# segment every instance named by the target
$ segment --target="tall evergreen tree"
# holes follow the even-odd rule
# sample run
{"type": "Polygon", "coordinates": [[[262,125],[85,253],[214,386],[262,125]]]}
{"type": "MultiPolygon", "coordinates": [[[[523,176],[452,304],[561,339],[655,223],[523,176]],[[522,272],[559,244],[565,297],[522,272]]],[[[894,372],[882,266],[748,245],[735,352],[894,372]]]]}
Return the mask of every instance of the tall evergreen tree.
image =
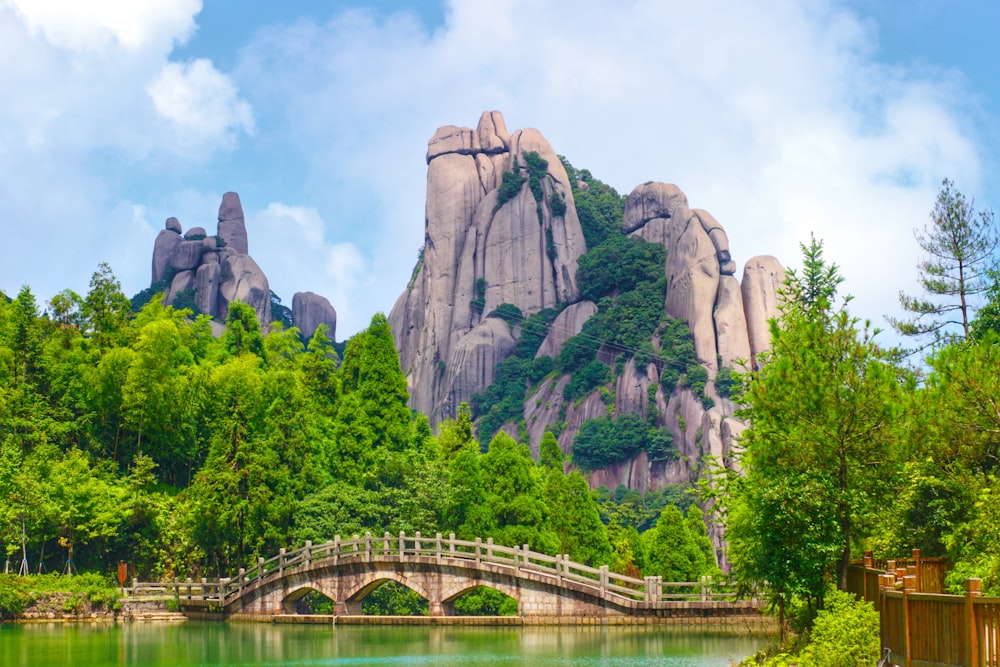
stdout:
{"type": "Polygon", "coordinates": [[[90,288],[84,300],[82,309],[88,332],[100,348],[121,343],[121,337],[125,332],[125,326],[131,314],[131,303],[122,291],[120,283],[107,263],[102,262],[92,276],[90,282],[90,288]]]}
{"type": "Polygon", "coordinates": [[[1000,241],[992,210],[975,211],[974,200],[968,200],[945,178],[931,213],[931,226],[915,233],[918,243],[928,256],[918,264],[919,283],[927,298],[916,297],[900,292],[900,305],[913,316],[906,318],[888,318],[894,329],[906,336],[933,336],[934,342],[953,336],[968,338],[976,297],[986,291],[990,283],[987,272],[995,262],[994,253],[1000,241]]]}

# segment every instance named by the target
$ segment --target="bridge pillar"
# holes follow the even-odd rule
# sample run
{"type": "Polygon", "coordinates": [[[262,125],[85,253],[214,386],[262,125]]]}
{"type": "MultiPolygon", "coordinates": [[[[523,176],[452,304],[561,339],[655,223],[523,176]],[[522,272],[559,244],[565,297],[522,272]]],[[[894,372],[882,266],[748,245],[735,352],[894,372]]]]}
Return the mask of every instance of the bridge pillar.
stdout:
{"type": "Polygon", "coordinates": [[[336,601],[334,607],[334,615],[340,616],[342,615],[359,616],[363,614],[362,607],[362,603],[359,601],[345,601],[347,602],[336,601]]]}

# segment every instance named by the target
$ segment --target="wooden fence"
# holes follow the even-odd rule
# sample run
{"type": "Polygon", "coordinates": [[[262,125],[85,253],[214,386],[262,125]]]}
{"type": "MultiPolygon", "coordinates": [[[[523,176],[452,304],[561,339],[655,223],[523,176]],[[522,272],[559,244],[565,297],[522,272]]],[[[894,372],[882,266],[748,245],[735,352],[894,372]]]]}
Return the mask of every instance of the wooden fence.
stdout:
{"type": "Polygon", "coordinates": [[[849,566],[847,590],[872,603],[880,613],[880,631],[883,650],[888,649],[891,664],[908,667],[1000,667],[1000,598],[986,598],[981,596],[981,580],[966,579],[964,595],[951,595],[942,593],[946,568],[942,559],[922,559],[916,549],[912,559],[878,562],[867,553],[863,564],[849,566]]]}

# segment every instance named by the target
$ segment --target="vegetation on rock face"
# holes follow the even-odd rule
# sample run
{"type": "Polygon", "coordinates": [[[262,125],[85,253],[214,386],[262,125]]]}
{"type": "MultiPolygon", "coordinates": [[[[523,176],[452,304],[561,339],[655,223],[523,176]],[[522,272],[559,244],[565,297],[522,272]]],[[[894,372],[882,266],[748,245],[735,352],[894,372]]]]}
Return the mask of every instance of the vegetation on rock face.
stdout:
{"type": "Polygon", "coordinates": [[[501,184],[498,190],[498,197],[497,202],[494,208],[494,214],[508,202],[516,197],[527,178],[515,172],[503,172],[501,184]]]}
{"type": "MultiPolygon", "coordinates": [[[[691,332],[685,323],[669,319],[664,312],[666,281],[664,273],[665,251],[663,245],[625,236],[621,228],[624,199],[585,170],[579,171],[561,157],[573,187],[573,192],[590,250],[578,260],[577,282],[583,298],[596,302],[599,311],[584,324],[582,331],[566,340],[557,359],[532,359],[556,313],[552,311],[533,315],[522,323],[517,353],[496,366],[492,385],[472,398],[473,414],[479,421],[480,440],[484,443],[506,423],[523,424],[525,398],[552,370],[570,376],[561,398],[572,404],[616,380],[628,360],[634,357],[639,368],[651,363],[659,370],[664,390],[669,395],[682,380],[682,386],[691,388],[708,408],[713,403],[705,394],[708,372],[696,360],[691,332]]],[[[655,460],[666,460],[675,455],[670,434],[649,426],[638,439],[630,437],[616,447],[592,446],[590,436],[583,436],[581,452],[574,452],[574,463],[593,470],[645,451],[655,460]]],[[[525,158],[528,175],[541,177],[547,165],[537,154],[527,153],[525,158]]],[[[589,428],[597,434],[610,428],[601,422],[589,428]]],[[[619,425],[631,434],[632,428],[619,425]]]]}
{"type": "Polygon", "coordinates": [[[644,451],[648,453],[651,460],[667,460],[676,456],[673,440],[669,431],[652,427],[643,419],[634,415],[622,415],[615,418],[601,418],[589,420],[585,422],[574,440],[572,458],[574,464],[588,471],[601,469],[618,462],[629,459],[644,451]]]}
{"type": "Polygon", "coordinates": [[[621,232],[624,210],[625,198],[611,187],[594,178],[588,169],[575,169],[564,156],[559,156],[568,175],[577,212],[588,248],[598,247],[606,238],[621,232]]]}

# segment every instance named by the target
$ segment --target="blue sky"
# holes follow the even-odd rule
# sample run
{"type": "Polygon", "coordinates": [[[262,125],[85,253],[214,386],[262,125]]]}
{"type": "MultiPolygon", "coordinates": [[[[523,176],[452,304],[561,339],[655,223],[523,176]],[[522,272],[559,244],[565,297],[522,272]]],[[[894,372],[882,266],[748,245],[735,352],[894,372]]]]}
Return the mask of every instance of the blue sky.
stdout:
{"type": "Polygon", "coordinates": [[[250,250],[283,300],[306,289],[326,295],[339,311],[338,339],[364,327],[376,309],[387,312],[405,286],[423,238],[426,141],[440,125],[475,125],[482,110],[502,110],[509,129],[537,127],[557,151],[625,193],[649,179],[675,183],[726,227],[738,266],[755,254],[772,254],[791,267],[799,263],[798,245],[814,233],[826,243],[828,258],[841,265],[855,313],[884,326],[883,315],[896,312],[898,290],[913,291],[920,254],[912,230],[925,226],[941,178],[949,177],[981,207],[1000,207],[1000,88],[999,3],[964,0],[767,0],[687,2],[682,0],[373,2],[144,0],[0,0],[0,258],[0,289],[11,295],[27,282],[43,302],[65,287],[83,293],[98,262],[109,261],[129,295],[148,285],[153,240],[168,216],[212,231],[222,192],[239,191],[247,218],[250,250]]]}

